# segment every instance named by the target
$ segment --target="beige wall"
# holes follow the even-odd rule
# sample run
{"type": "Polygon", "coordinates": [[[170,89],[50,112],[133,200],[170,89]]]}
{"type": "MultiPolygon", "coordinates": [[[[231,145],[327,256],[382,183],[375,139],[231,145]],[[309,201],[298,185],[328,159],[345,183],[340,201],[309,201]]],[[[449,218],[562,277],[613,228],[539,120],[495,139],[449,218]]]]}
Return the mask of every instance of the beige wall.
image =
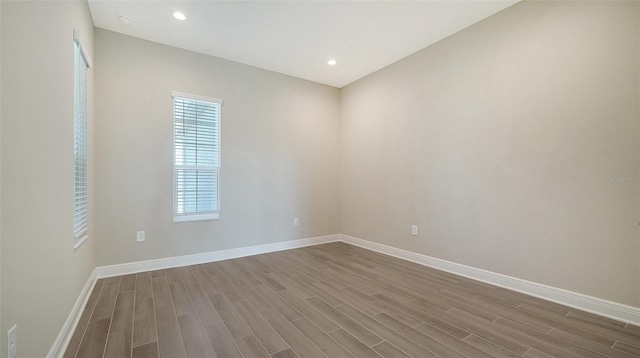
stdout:
{"type": "Polygon", "coordinates": [[[626,304],[640,306],[639,196],[640,183],[610,183],[609,177],[640,176],[639,43],[639,2],[522,2],[342,89],[341,95],[341,225],[342,233],[427,255],[626,304]],[[419,236],[411,236],[410,225],[419,225],[419,236]]]}
{"type": "MultiPolygon", "coordinates": [[[[86,51],[93,56],[93,25],[86,2],[12,2],[2,1],[2,101],[1,164],[2,200],[1,204],[2,224],[1,280],[2,284],[2,323],[1,328],[2,346],[6,348],[6,331],[14,324],[18,325],[19,357],[44,357],[51,347],[63,324],[95,265],[95,232],[91,214],[89,238],[77,251],[73,247],[73,28],[78,29],[86,51]]],[[[89,104],[89,143],[92,143],[93,101],[93,77],[90,69],[88,86],[89,104]]],[[[93,195],[93,165],[89,167],[90,182],[89,193],[90,205],[95,201],[93,195]]],[[[89,156],[93,155],[93,147],[89,145],[89,156]]],[[[0,355],[6,356],[6,350],[1,350],[0,355]]]]}
{"type": "Polygon", "coordinates": [[[6,330],[18,323],[20,357],[45,356],[93,267],[269,243],[339,232],[460,263],[640,307],[640,233],[640,183],[610,183],[609,177],[640,176],[640,4],[632,2],[523,2],[341,90],[242,65],[101,30],[94,30],[85,2],[7,2],[0,2],[0,114],[2,130],[0,134],[0,259],[0,347],[6,347],[6,330]],[[223,98],[222,220],[172,223],[172,90],[223,98]],[[72,247],[73,27],[80,30],[83,44],[95,63],[89,74],[90,238],[75,252],[72,247]],[[147,242],[135,244],[135,231],[146,230],[147,242]],[[410,236],[411,224],[419,224],[419,236],[410,236]],[[292,226],[292,217],[300,216],[300,227],[292,226]]]}
{"type": "Polygon", "coordinates": [[[96,79],[97,105],[96,149],[98,266],[227,249],[339,233],[338,194],[338,168],[339,90],[334,88],[208,56],[96,29],[96,79]],[[172,90],[224,99],[222,122],[221,220],[177,223],[172,222],[173,154],[172,90]],[[136,230],[146,230],[146,242],[136,243],[136,230]],[[293,226],[294,216],[300,217],[300,226],[293,226]]]}

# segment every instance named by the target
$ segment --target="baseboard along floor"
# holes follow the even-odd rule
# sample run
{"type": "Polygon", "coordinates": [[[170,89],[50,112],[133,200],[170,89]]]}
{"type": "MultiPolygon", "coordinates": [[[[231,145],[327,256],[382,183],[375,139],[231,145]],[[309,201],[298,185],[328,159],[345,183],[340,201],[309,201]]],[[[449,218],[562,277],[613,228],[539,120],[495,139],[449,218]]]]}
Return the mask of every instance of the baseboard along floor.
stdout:
{"type": "Polygon", "coordinates": [[[64,357],[193,357],[338,357],[510,357],[582,357],[586,356],[633,357],[640,355],[640,327],[549,301],[342,242],[322,244],[218,261],[97,279],[64,353],[64,357]]]}

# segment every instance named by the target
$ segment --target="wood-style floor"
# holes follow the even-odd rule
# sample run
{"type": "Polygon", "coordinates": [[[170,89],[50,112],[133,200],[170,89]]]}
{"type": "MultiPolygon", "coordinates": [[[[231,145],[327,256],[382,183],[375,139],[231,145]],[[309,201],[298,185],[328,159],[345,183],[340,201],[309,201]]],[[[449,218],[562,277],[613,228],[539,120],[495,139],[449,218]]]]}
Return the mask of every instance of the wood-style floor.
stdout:
{"type": "Polygon", "coordinates": [[[600,357],[627,358],[640,356],[640,327],[630,325],[394,258],[342,243],[322,245],[199,265],[104,279],[97,282],[64,357],[219,357],[421,357],[600,357]]]}

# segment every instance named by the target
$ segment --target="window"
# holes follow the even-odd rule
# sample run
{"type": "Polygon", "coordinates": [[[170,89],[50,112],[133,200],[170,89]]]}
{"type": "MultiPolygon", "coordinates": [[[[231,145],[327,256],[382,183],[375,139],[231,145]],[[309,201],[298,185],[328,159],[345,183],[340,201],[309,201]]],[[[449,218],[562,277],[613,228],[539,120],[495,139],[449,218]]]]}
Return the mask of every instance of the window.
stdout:
{"type": "Polygon", "coordinates": [[[174,112],[174,222],[219,219],[220,206],[219,195],[220,160],[220,119],[222,100],[216,99],[173,92],[174,112]]]}
{"type": "Polygon", "coordinates": [[[87,221],[88,213],[87,168],[87,71],[90,66],[88,58],[83,51],[79,39],[78,32],[74,30],[74,247],[76,248],[86,240],[88,233],[88,226],[87,221]]]}

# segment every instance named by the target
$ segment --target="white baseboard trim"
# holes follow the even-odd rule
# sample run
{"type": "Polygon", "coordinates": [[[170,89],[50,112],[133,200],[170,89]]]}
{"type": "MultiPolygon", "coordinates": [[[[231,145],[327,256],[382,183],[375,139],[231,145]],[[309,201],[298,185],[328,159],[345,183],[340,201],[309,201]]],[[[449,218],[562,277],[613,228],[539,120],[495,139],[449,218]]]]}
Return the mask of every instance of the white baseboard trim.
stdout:
{"type": "Polygon", "coordinates": [[[80,293],[72,309],[64,323],[58,335],[46,357],[49,358],[61,358],[64,354],[68,345],[77,326],[85,306],[94,287],[97,279],[96,276],[96,270],[94,269],[80,293]]]}
{"type": "Polygon", "coordinates": [[[242,257],[315,245],[332,242],[340,241],[340,234],[324,236],[266,244],[197,254],[142,261],[116,265],[104,266],[95,268],[79,295],[59,334],[46,357],[51,358],[61,358],[64,354],[78,323],[88,299],[98,278],[103,278],[156,270],[218,261],[242,257]]]}
{"type": "Polygon", "coordinates": [[[186,266],[218,261],[242,257],[309,246],[338,241],[340,240],[341,234],[333,234],[324,236],[295,240],[231,249],[188,255],[172,257],[143,261],[99,267],[96,268],[97,278],[102,278],[156,270],[169,268],[186,266]]]}
{"type": "Polygon", "coordinates": [[[448,261],[400,249],[350,236],[341,234],[340,241],[374,251],[423,265],[469,278],[516,291],[550,301],[599,315],[635,325],[640,325],[640,308],[635,307],[582,294],[509,276],[448,261]]]}
{"type": "Polygon", "coordinates": [[[550,301],[617,320],[640,326],[640,308],[622,304],[558,288],[452,262],[341,234],[324,236],[225,250],[189,255],[98,267],[94,270],[83,288],[46,358],[61,358],[66,349],[97,279],[135,273],[218,261],[327,243],[339,241],[416,263],[476,280],[516,291],[550,301]]]}

